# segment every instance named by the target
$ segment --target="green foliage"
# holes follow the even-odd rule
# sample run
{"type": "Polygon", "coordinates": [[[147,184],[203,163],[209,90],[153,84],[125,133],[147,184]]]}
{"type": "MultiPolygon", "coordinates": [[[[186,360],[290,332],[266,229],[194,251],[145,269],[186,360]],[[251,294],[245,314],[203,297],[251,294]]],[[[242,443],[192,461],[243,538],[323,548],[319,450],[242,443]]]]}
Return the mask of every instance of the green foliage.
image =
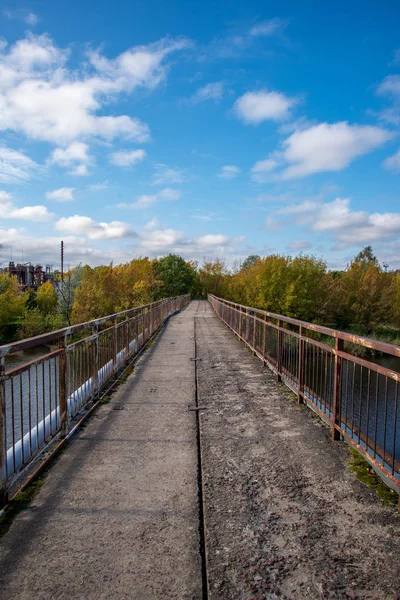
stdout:
{"type": "Polygon", "coordinates": [[[154,263],[146,257],[135,259],[128,263],[115,266],[111,265],[92,268],[84,266],[79,286],[74,290],[74,299],[71,318],[72,323],[80,323],[152,302],[157,296],[162,283],[157,279],[154,263]]]}
{"type": "Polygon", "coordinates": [[[58,303],[58,298],[54,287],[50,281],[46,281],[45,283],[40,286],[37,293],[36,302],[38,307],[40,311],[44,314],[54,313],[57,307],[58,303]]]}
{"type": "Polygon", "coordinates": [[[224,262],[218,259],[211,261],[205,261],[199,271],[199,287],[202,293],[204,298],[208,292],[217,296],[223,296],[227,293],[228,272],[224,262]]]}
{"type": "Polygon", "coordinates": [[[158,298],[164,298],[182,295],[190,292],[195,279],[195,273],[193,267],[180,256],[170,254],[154,262],[156,278],[162,283],[158,293],[158,298]]]}
{"type": "Polygon", "coordinates": [[[15,517],[23,510],[27,509],[31,501],[38,493],[44,482],[44,478],[37,478],[23,491],[19,493],[12,503],[10,507],[0,519],[0,536],[4,535],[10,528],[15,517]]]}
{"type": "Polygon", "coordinates": [[[27,294],[22,292],[17,280],[15,277],[10,277],[5,273],[0,275],[0,340],[6,342],[12,335],[25,309],[25,304],[28,298],[27,294]]]}
{"type": "Polygon", "coordinates": [[[357,479],[375,491],[377,495],[386,506],[397,506],[399,496],[381,480],[366,460],[354,449],[350,447],[351,458],[349,461],[349,469],[356,474],[357,479]]]}
{"type": "Polygon", "coordinates": [[[65,322],[61,314],[53,313],[44,313],[37,307],[33,309],[25,312],[18,329],[18,335],[20,339],[32,337],[63,328],[65,326],[65,322]]]}
{"type": "Polygon", "coordinates": [[[368,246],[356,256],[335,286],[335,292],[340,302],[337,311],[347,322],[364,326],[368,336],[372,331],[373,325],[382,320],[382,317],[389,318],[391,301],[390,296],[390,276],[381,269],[377,259],[373,254],[371,247],[368,246]]]}
{"type": "Polygon", "coordinates": [[[252,266],[256,264],[259,259],[260,261],[260,256],[258,255],[249,255],[243,262],[241,268],[243,269],[247,269],[252,266]]]}
{"type": "Polygon", "coordinates": [[[90,267],[84,267],[80,264],[64,274],[63,282],[60,277],[55,278],[59,283],[58,292],[59,310],[66,322],[70,325],[73,305],[75,296],[75,291],[79,286],[83,275],[86,269],[90,267]]]}

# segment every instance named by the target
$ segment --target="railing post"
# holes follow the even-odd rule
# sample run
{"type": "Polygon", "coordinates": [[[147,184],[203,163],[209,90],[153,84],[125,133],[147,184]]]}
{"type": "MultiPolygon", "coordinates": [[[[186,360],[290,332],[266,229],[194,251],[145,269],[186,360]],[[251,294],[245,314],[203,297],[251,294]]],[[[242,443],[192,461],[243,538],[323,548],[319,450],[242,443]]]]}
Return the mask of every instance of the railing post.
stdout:
{"type": "Polygon", "coordinates": [[[97,323],[94,327],[95,340],[94,347],[94,362],[93,360],[94,365],[93,376],[93,389],[94,397],[99,398],[99,391],[100,387],[99,382],[99,367],[100,359],[99,354],[100,356],[99,347],[99,336],[98,327],[97,323]]]}
{"type": "Polygon", "coordinates": [[[304,401],[303,395],[304,391],[304,383],[305,361],[305,355],[304,357],[305,346],[303,336],[303,329],[300,325],[299,330],[300,339],[299,337],[298,372],[298,403],[303,405],[304,401]]]}
{"type": "Polygon", "coordinates": [[[339,338],[335,338],[334,372],[333,416],[332,431],[332,440],[340,440],[340,431],[337,430],[335,426],[340,426],[341,414],[341,404],[342,370],[342,358],[338,354],[338,352],[343,350],[344,346],[344,341],[339,338]]]}
{"type": "Polygon", "coordinates": [[[7,480],[7,454],[6,431],[6,407],[5,384],[5,360],[3,356],[0,359],[0,466],[1,470],[0,489],[0,508],[6,504],[8,500],[8,495],[6,486],[7,480]]]}
{"type": "Polygon", "coordinates": [[[59,370],[59,402],[60,424],[61,437],[65,437],[67,433],[68,423],[68,412],[67,389],[67,367],[66,344],[66,335],[59,339],[59,349],[62,351],[58,358],[59,370]]]}
{"type": "Polygon", "coordinates": [[[129,360],[129,353],[130,349],[129,342],[129,316],[126,321],[126,323],[125,330],[126,328],[125,337],[126,346],[125,344],[126,351],[125,349],[126,354],[125,358],[125,362],[128,362],[129,360]]]}
{"type": "Polygon", "coordinates": [[[282,364],[282,333],[281,329],[284,323],[280,320],[278,320],[278,326],[277,347],[277,382],[281,382],[282,364]]]}
{"type": "Polygon", "coordinates": [[[113,358],[113,372],[116,373],[117,369],[117,345],[118,339],[117,328],[117,324],[118,323],[114,322],[113,331],[112,329],[113,334],[112,338],[113,358]]]}
{"type": "Polygon", "coordinates": [[[268,338],[268,331],[267,318],[265,315],[264,326],[264,332],[263,351],[263,360],[265,364],[267,356],[268,350],[267,344],[268,338]]]}
{"type": "Polygon", "coordinates": [[[254,312],[252,316],[253,322],[253,340],[252,344],[253,350],[253,354],[256,355],[256,328],[257,322],[256,317],[254,312]]]}

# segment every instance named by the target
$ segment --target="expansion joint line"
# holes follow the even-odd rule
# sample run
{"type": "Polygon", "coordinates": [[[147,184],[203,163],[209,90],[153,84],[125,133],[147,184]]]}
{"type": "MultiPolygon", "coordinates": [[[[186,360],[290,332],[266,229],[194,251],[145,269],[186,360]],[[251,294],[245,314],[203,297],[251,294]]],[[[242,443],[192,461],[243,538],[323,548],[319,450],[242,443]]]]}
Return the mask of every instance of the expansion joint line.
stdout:
{"type": "Polygon", "coordinates": [[[195,357],[194,363],[195,367],[195,395],[196,417],[197,456],[198,460],[198,495],[199,517],[199,537],[202,575],[202,600],[208,600],[209,596],[209,592],[207,568],[206,533],[205,514],[204,506],[205,504],[204,494],[203,475],[202,463],[201,442],[200,412],[198,388],[198,363],[199,365],[197,350],[196,313],[194,319],[194,335],[195,357]]]}

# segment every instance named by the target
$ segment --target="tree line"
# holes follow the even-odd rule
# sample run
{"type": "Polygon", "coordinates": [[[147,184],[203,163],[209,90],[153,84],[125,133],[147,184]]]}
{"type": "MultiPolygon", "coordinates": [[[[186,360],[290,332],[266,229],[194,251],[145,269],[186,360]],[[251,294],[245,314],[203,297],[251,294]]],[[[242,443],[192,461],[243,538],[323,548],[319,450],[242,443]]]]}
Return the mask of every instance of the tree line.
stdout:
{"type": "Polygon", "coordinates": [[[79,265],[65,274],[63,281],[57,281],[55,287],[48,281],[35,291],[23,292],[15,278],[0,273],[0,344],[36,335],[111,314],[167,297],[190,293],[193,298],[204,298],[209,293],[249,306],[300,319],[368,335],[372,334],[396,341],[397,330],[400,326],[400,272],[384,270],[369,245],[350,262],[344,271],[330,271],[324,260],[311,255],[290,256],[274,254],[263,257],[250,255],[242,264],[231,269],[221,260],[205,261],[201,266],[176,255],[169,255],[159,259],[137,258],[125,264],[93,267],[79,265]]]}

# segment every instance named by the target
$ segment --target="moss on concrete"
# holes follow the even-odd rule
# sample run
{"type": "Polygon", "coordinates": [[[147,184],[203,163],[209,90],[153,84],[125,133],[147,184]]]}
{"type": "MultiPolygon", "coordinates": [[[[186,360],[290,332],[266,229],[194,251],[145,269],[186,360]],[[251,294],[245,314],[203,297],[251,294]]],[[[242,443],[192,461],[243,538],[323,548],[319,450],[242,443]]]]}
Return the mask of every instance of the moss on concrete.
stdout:
{"type": "Polygon", "coordinates": [[[23,510],[27,509],[31,501],[37,494],[44,483],[44,479],[39,477],[34,480],[24,491],[20,492],[12,502],[10,507],[0,519],[0,536],[4,535],[9,529],[15,517],[23,510]]]}
{"type": "Polygon", "coordinates": [[[350,448],[351,457],[349,459],[349,469],[356,474],[357,479],[375,491],[377,495],[386,506],[396,506],[400,497],[381,480],[366,460],[355,449],[350,448]]]}

